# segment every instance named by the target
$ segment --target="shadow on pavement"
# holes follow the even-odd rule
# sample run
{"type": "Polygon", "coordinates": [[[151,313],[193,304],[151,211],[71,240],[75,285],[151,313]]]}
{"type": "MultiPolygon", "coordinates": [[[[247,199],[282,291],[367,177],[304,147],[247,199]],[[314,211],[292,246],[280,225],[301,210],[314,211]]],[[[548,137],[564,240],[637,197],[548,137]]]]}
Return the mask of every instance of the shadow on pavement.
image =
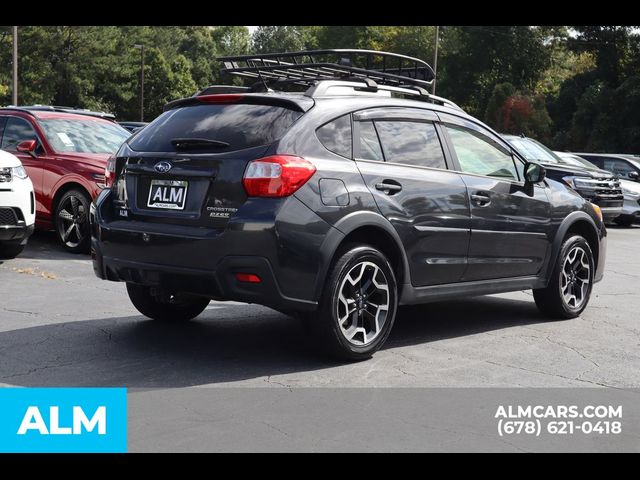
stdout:
{"type": "Polygon", "coordinates": [[[55,232],[51,231],[36,230],[29,240],[27,246],[22,254],[17,258],[22,259],[34,259],[49,260],[90,259],[89,255],[77,254],[70,253],[64,250],[63,246],[59,244],[55,232]]]}
{"type": "MultiPolygon", "coordinates": [[[[238,315],[236,306],[216,306],[194,321],[175,325],[158,323],[137,316],[50,324],[0,333],[0,383],[24,386],[112,386],[170,388],[246,380],[259,377],[296,372],[308,372],[339,366],[314,352],[312,341],[298,322],[273,311],[256,306],[245,307],[242,315],[238,315]]],[[[385,349],[423,344],[444,339],[545,321],[532,302],[488,297],[402,309],[385,349]]]]}

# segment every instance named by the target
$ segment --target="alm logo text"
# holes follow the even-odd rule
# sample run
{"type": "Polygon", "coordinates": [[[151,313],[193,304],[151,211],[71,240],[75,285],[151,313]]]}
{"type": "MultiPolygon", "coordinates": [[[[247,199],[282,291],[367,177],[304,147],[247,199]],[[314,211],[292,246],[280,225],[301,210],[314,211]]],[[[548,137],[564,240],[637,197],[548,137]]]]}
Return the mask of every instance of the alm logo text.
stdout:
{"type": "Polygon", "coordinates": [[[48,426],[38,406],[29,406],[26,411],[21,423],[17,431],[17,435],[24,435],[31,431],[36,431],[42,435],[80,435],[84,432],[88,433],[96,431],[98,435],[106,435],[107,431],[107,411],[105,406],[99,406],[89,418],[81,406],[72,406],[72,419],[71,426],[60,426],[60,407],[56,406],[49,407],[49,422],[48,426]]]}
{"type": "Polygon", "coordinates": [[[9,387],[0,389],[0,454],[5,453],[125,453],[127,449],[127,392],[126,388],[102,387],[80,388],[76,387],[30,388],[20,388],[9,387]]]}

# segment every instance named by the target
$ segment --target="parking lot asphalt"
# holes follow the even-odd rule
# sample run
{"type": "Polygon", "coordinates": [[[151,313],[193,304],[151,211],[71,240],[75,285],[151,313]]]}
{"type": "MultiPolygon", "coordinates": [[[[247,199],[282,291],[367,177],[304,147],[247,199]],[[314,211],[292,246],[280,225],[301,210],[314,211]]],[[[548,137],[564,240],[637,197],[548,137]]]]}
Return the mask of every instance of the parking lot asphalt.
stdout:
{"type": "Polygon", "coordinates": [[[64,253],[50,233],[37,232],[21,257],[0,263],[0,385],[31,386],[106,386],[147,387],[159,389],[196,386],[335,387],[640,387],[640,228],[610,228],[607,264],[604,281],[596,285],[591,302],[581,319],[548,322],[537,310],[530,292],[474,298],[401,309],[387,345],[369,361],[353,364],[335,363],[315,354],[305,328],[297,321],[262,306],[214,301],[200,317],[190,323],[165,325],[143,318],[130,303],[123,284],[101,281],[94,276],[89,257],[64,253]]]}

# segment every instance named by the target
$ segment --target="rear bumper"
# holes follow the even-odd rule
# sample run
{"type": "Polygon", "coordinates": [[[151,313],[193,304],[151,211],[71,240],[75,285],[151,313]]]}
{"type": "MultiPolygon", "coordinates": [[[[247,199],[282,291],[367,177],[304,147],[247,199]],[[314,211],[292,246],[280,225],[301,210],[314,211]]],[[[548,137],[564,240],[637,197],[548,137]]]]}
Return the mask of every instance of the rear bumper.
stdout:
{"type": "Polygon", "coordinates": [[[317,306],[314,289],[320,268],[320,259],[317,253],[329,227],[293,196],[283,200],[269,199],[270,204],[252,205],[250,201],[231,219],[224,230],[139,221],[134,218],[124,220],[116,218],[110,213],[110,192],[104,192],[91,208],[92,255],[95,274],[104,280],[129,282],[165,289],[169,291],[194,294],[218,300],[228,300],[261,304],[280,310],[315,310],[317,306]],[[260,277],[260,283],[239,282],[235,277],[235,273],[250,273],[260,277]]]}
{"type": "Polygon", "coordinates": [[[160,288],[173,292],[184,292],[202,296],[216,300],[233,301],[262,304],[280,310],[313,310],[317,307],[314,302],[288,297],[281,292],[270,264],[266,258],[253,256],[230,256],[222,258],[214,270],[210,270],[176,267],[158,264],[145,263],[102,256],[99,245],[94,241],[92,247],[93,268],[97,276],[105,280],[128,282],[160,288]],[[261,283],[246,283],[238,281],[235,276],[236,273],[251,273],[260,277],[261,283]]]}

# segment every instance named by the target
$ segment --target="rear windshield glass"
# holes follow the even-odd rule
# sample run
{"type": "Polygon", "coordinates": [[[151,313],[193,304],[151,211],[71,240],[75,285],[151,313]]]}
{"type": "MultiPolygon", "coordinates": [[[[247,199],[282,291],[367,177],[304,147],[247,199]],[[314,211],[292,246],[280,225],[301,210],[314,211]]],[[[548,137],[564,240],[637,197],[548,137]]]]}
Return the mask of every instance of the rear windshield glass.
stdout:
{"type": "Polygon", "coordinates": [[[129,142],[129,146],[136,151],[159,152],[170,152],[177,151],[171,141],[177,139],[200,139],[214,142],[209,146],[197,145],[197,151],[228,152],[268,144],[282,137],[285,132],[303,113],[278,106],[239,104],[215,104],[191,106],[173,109],[163,113],[145,128],[129,142]]]}

